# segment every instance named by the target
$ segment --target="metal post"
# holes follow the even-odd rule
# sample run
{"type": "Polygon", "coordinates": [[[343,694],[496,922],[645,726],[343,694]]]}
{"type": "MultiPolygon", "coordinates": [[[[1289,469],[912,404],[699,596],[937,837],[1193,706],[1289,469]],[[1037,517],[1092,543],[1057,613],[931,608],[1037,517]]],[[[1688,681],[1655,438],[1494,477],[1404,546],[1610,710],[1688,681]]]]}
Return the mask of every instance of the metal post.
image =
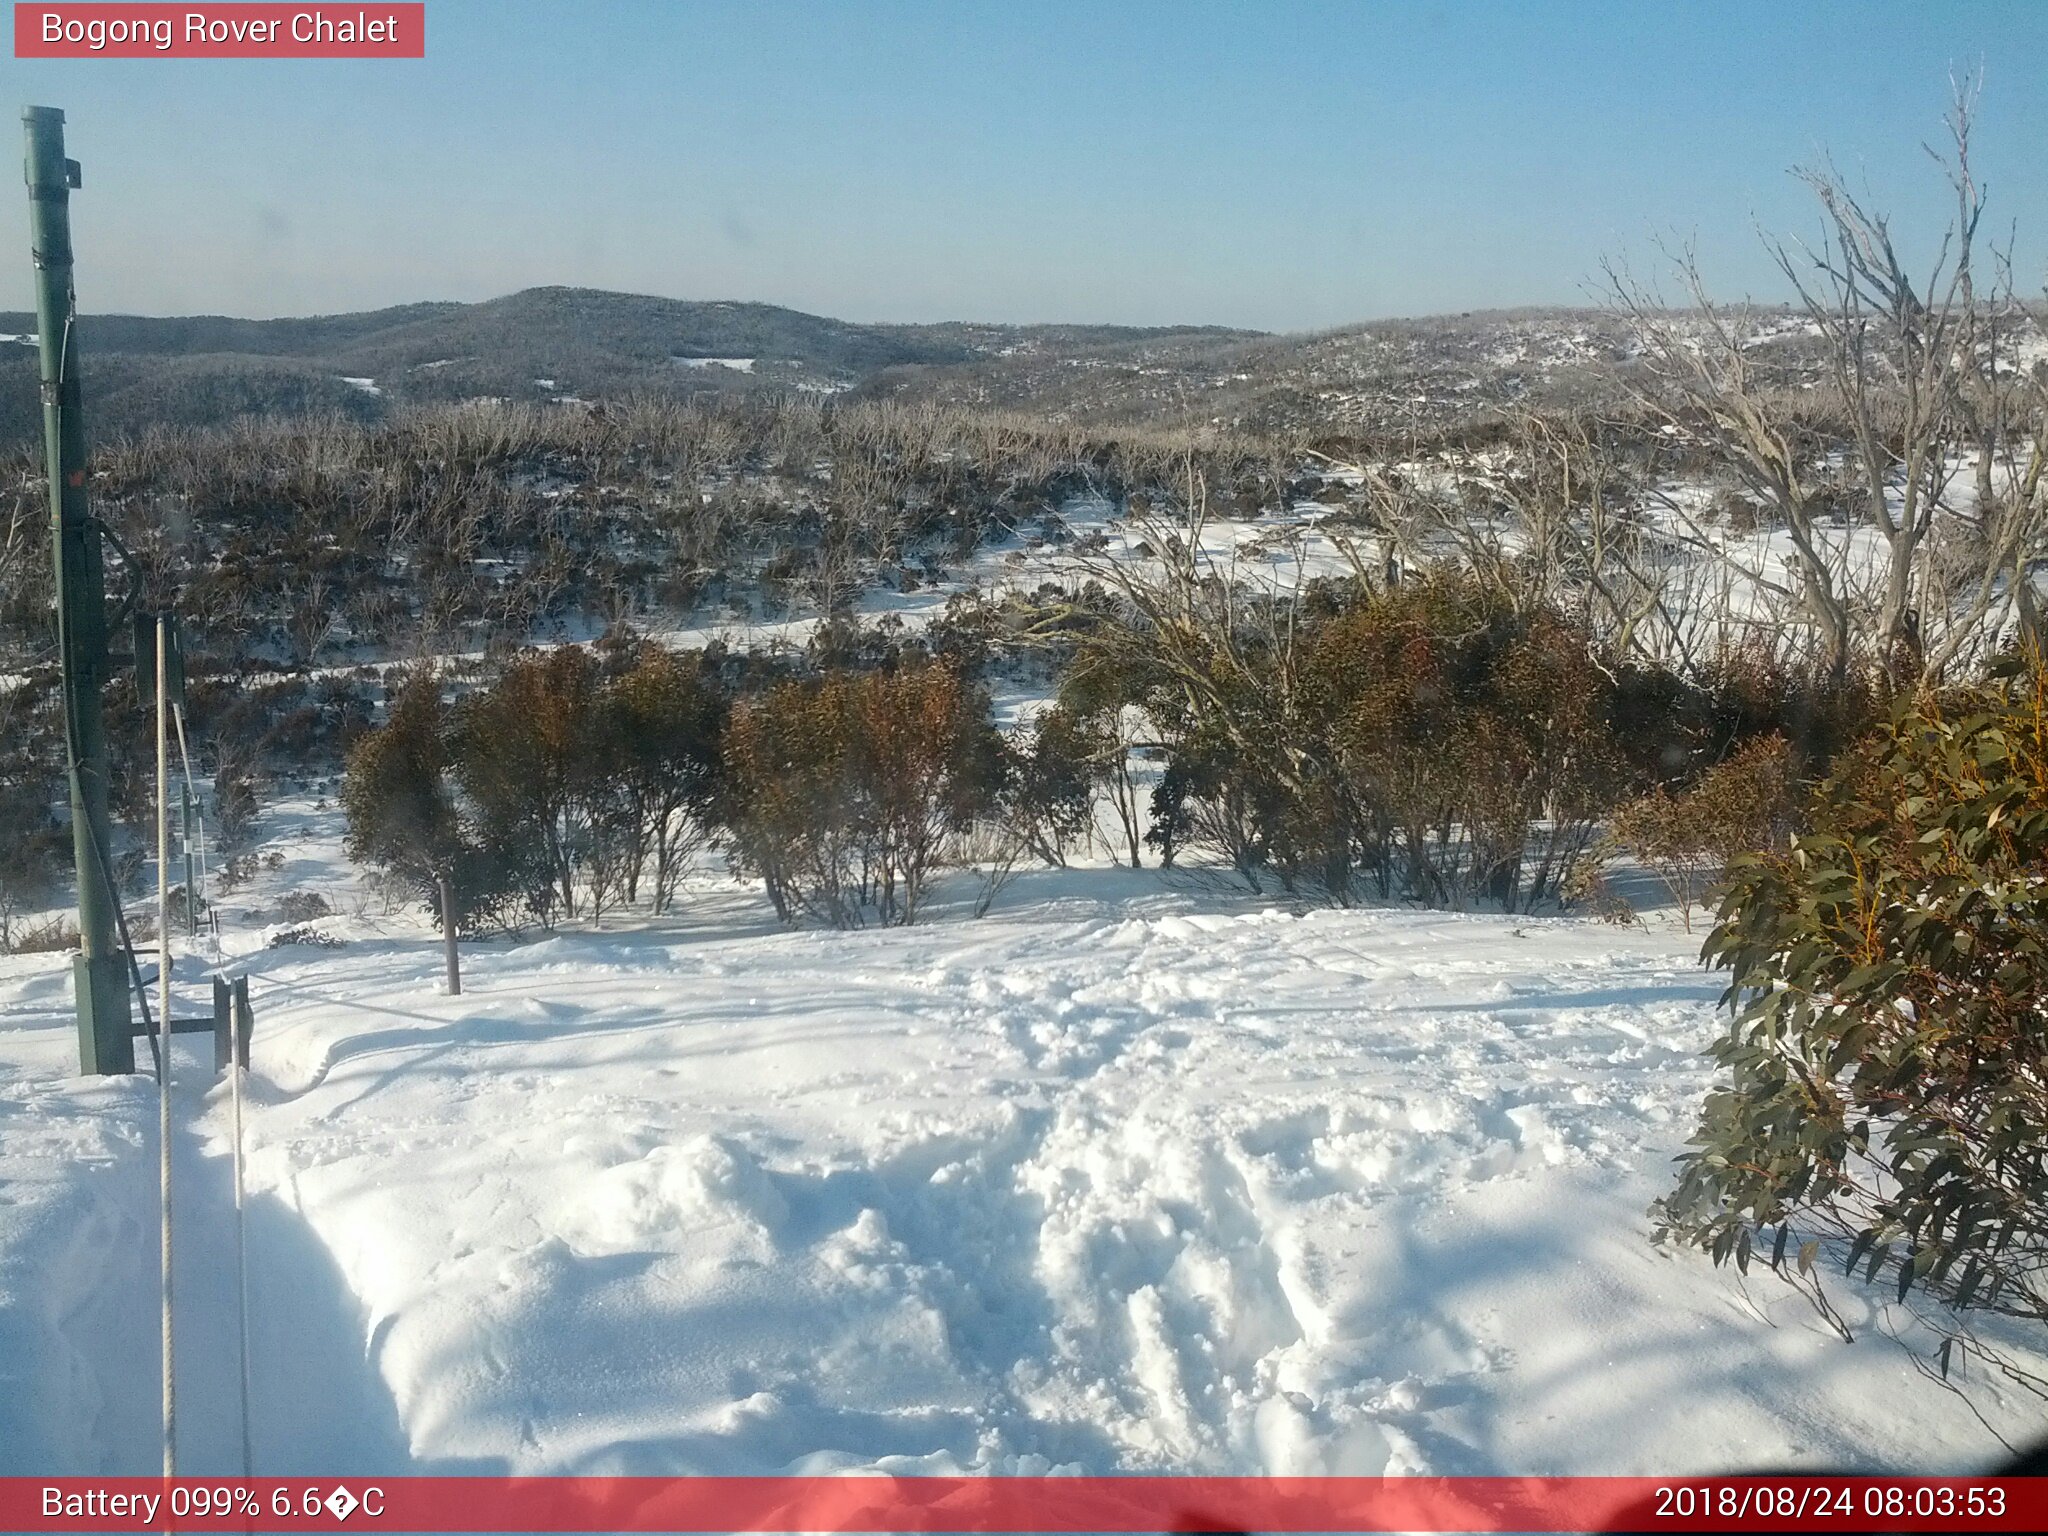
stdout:
{"type": "Polygon", "coordinates": [[[253,1010],[250,1001],[247,976],[237,976],[232,983],[232,997],[234,1040],[234,1061],[242,1070],[248,1071],[250,1063],[250,1045],[253,1032],[253,1010]]]}
{"type": "Polygon", "coordinates": [[[217,1073],[228,1069],[236,1062],[235,1041],[235,1023],[229,985],[226,979],[217,974],[212,979],[214,1039],[215,1043],[215,1069],[217,1073]]]}
{"type": "Polygon", "coordinates": [[[114,1075],[134,1071],[126,960],[115,940],[116,892],[111,888],[106,757],[99,690],[107,672],[106,620],[100,536],[88,513],[68,196],[79,183],[78,163],[65,159],[62,110],[33,106],[23,110],[35,277],[40,370],[50,507],[81,946],[74,964],[81,1072],[114,1075]]]}
{"type": "Polygon", "coordinates": [[[253,1474],[251,1407],[251,1362],[245,1198],[245,1145],[243,1127],[243,1088],[247,1066],[246,1037],[242,1037],[227,1069],[231,1075],[233,1142],[233,1189],[236,1226],[238,1326],[239,1330],[239,1413],[241,1429],[242,1474],[246,1477],[253,1474]]]}
{"type": "Polygon", "coordinates": [[[437,875],[439,892],[440,910],[443,932],[448,996],[461,995],[461,984],[457,938],[457,924],[453,906],[451,881],[445,869],[437,875]]]}

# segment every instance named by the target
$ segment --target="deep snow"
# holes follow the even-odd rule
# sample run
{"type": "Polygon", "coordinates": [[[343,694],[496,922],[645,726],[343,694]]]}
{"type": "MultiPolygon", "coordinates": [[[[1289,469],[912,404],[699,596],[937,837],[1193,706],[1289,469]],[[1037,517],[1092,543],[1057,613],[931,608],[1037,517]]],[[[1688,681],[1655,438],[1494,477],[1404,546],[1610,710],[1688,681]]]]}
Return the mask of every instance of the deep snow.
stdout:
{"type": "MultiPolygon", "coordinates": [[[[846,933],[776,929],[758,893],[707,875],[671,923],[467,947],[465,996],[440,994],[438,941],[410,914],[326,919],[346,947],[262,949],[262,932],[229,927],[230,962],[250,974],[258,1016],[249,1125],[258,1471],[774,1472],[883,1467],[909,1471],[1666,1472],[1791,1463],[1971,1469],[2000,1450],[1976,1415],[2023,1437],[2039,1405],[1983,1380],[1967,1402],[1924,1381],[1851,1292],[1859,1343],[1841,1344],[1780,1287],[1651,1249],[1644,1212],[1692,1124],[1717,989],[1685,935],[1569,921],[1385,910],[1293,912],[1196,878],[1093,868],[1024,876],[980,922],[941,905],[916,929],[846,933]]],[[[156,1451],[153,1086],[75,1079],[64,957],[0,959],[0,1472],[150,1471],[156,1451]]],[[[187,1470],[237,1468],[226,1092],[180,1042],[180,1384],[187,1470]]],[[[333,867],[310,819],[298,870],[333,867]]]]}

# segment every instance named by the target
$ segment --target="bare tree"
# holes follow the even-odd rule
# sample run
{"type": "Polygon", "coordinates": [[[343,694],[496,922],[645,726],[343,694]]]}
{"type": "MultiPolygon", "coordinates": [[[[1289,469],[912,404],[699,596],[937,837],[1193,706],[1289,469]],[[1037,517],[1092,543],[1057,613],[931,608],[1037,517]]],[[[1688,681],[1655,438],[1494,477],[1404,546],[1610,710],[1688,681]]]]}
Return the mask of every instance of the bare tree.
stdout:
{"type": "MultiPolygon", "coordinates": [[[[1311,757],[1312,733],[1295,727],[1303,702],[1300,586],[1280,582],[1264,568],[1241,570],[1233,557],[1212,557],[1204,542],[1209,523],[1209,482],[1199,451],[1184,448],[1176,474],[1161,478],[1176,489],[1131,504],[1123,532],[1129,551],[1084,550],[1071,557],[1076,573],[1110,595],[1123,615],[1118,623],[1095,624],[1073,604],[1058,605],[1039,619],[1031,635],[1047,643],[1067,645],[1077,618],[1087,626],[1088,642],[1077,666],[1113,668],[1153,695],[1146,710],[1183,711],[1220,731],[1239,762],[1266,763],[1279,782],[1304,795],[1325,776],[1311,757]]],[[[1133,863],[1139,862],[1134,800],[1125,824],[1133,863]]],[[[1118,722],[1128,724],[1136,712],[1119,711],[1118,722]]]]}
{"type": "Polygon", "coordinates": [[[1969,161],[1975,86],[1965,81],[1956,90],[1946,153],[1931,151],[1952,184],[1956,207],[1925,278],[1915,278],[1884,214],[1869,207],[1831,167],[1800,171],[1823,211],[1821,234],[1814,244],[1774,242],[1770,252],[1796,293],[1795,316],[1822,348],[1820,409],[1783,386],[1763,344],[1771,338],[1757,309],[1716,305],[1689,249],[1674,263],[1692,307],[1678,312],[1610,266],[1610,295],[1639,340],[1640,371],[1629,376],[1634,397],[1669,438],[1706,450],[1765,512],[1784,540],[1732,542],[1711,529],[1696,500],[1669,493],[1661,498],[1672,525],[1701,555],[1730,562],[1756,594],[1806,629],[1820,664],[1839,677],[1859,654],[1912,677],[1933,677],[2002,628],[2048,524],[2042,488],[2041,390],[2018,377],[2006,353],[2023,313],[2012,301],[2006,261],[1985,281],[1979,229],[1986,203],[1969,161]]]}

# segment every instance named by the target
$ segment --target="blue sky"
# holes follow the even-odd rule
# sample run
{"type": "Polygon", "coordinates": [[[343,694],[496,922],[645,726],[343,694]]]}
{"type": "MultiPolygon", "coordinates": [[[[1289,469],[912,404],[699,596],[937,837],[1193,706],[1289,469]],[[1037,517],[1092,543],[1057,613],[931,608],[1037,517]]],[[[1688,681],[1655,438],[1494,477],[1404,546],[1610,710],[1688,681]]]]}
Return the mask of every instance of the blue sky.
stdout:
{"type": "MultiPolygon", "coordinates": [[[[430,0],[425,61],[3,61],[11,99],[65,107],[87,182],[74,204],[83,308],[151,313],[316,314],[431,298],[479,299],[546,282],[777,303],[858,320],[1203,322],[1298,330],[1393,315],[1584,300],[1606,256],[1653,268],[1657,238],[1694,238],[1713,286],[1725,296],[1781,296],[1756,230],[1813,230],[1812,200],[1786,172],[1827,153],[1892,216],[1909,247],[1946,214],[1946,188],[1920,145],[1940,135],[1951,67],[1985,69],[1977,158],[2000,230],[2018,225],[2020,270],[2038,292],[2048,245],[2048,3],[1443,3],[994,0],[647,0],[430,0]]],[[[0,309],[28,305],[25,199],[0,193],[0,250],[19,252],[0,309]]]]}

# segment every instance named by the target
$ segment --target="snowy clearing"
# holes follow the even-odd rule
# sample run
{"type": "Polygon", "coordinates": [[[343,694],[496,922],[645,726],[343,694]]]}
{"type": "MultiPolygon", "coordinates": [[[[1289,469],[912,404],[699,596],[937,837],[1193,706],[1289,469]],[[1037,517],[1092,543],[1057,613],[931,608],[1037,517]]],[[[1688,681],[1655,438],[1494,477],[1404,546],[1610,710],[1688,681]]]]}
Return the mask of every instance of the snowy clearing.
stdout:
{"type": "MultiPolygon", "coordinates": [[[[1651,1249],[1644,1212],[1693,1121],[1716,990],[1688,938],[1571,921],[1380,910],[1291,912],[1187,878],[1099,869],[1026,875],[982,922],[943,910],[917,929],[844,933],[776,929],[757,892],[706,876],[672,924],[468,947],[464,997],[441,995],[438,941],[410,917],[323,920],[346,947],[242,947],[258,1011],[250,1124],[258,1471],[754,1472],[839,1470],[1649,1473],[1794,1463],[1958,1470],[1989,1463],[2000,1449],[1963,1400],[1923,1381],[1857,1295],[1846,1299],[1863,1341],[1844,1346],[1784,1290],[1651,1249]]],[[[0,961],[0,1471],[147,1472],[156,1459],[154,1087],[142,1079],[77,1080],[65,956],[0,961]]],[[[226,1092],[180,1041],[181,1464],[200,1476],[237,1465],[226,1092]]],[[[2024,1435],[2039,1405],[1978,1380],[1972,1402],[2007,1435],[2024,1435]]]]}

